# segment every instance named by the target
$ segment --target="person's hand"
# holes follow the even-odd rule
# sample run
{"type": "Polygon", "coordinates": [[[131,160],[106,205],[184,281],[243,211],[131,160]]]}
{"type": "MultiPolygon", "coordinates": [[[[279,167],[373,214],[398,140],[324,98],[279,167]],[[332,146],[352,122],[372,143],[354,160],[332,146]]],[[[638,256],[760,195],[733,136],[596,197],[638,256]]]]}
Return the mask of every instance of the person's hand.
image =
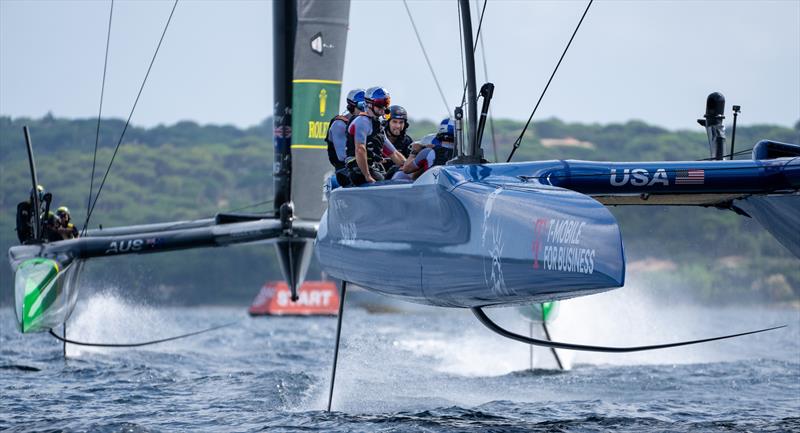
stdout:
{"type": "Polygon", "coordinates": [[[370,175],[369,175],[365,177],[367,183],[373,183],[377,181],[370,175]]]}

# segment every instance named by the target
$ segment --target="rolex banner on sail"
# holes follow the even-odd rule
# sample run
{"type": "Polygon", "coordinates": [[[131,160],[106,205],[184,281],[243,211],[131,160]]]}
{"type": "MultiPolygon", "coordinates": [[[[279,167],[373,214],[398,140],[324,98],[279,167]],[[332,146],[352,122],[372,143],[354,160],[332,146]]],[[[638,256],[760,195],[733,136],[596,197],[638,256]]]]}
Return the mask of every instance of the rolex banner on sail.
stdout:
{"type": "Polygon", "coordinates": [[[322,187],[332,170],[327,158],[326,139],[329,122],[340,110],[341,83],[343,71],[350,1],[326,0],[300,0],[297,4],[297,23],[294,53],[292,112],[292,195],[297,217],[309,220],[317,220],[322,216],[325,206],[322,187]]]}

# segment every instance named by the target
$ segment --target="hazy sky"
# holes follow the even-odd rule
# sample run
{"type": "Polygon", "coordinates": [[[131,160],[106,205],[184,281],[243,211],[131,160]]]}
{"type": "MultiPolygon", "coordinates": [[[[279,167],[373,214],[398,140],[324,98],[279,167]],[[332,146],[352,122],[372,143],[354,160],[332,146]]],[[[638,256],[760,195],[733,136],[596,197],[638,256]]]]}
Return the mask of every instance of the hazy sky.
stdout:
{"type": "MultiPolygon", "coordinates": [[[[728,99],[728,116],[732,104],[742,105],[741,124],[768,122],[791,126],[800,118],[800,1],[610,1],[596,0],[534,120],[555,116],[568,121],[605,122],[639,119],[672,128],[699,129],[694,120],[703,114],[705,97],[712,91],[722,91],[728,99]]],[[[272,94],[271,2],[261,1],[203,1],[181,0],[132,122],[137,125],[149,126],[188,119],[203,123],[254,125],[271,114],[272,94]]],[[[0,115],[41,116],[49,111],[63,117],[95,117],[98,110],[109,5],[107,1],[34,1],[0,0],[0,115]]],[[[493,110],[496,117],[526,119],[587,3],[583,1],[489,1],[483,30],[489,76],[496,86],[493,110]]],[[[405,106],[413,118],[442,118],[446,111],[426,66],[401,1],[354,1],[352,5],[343,87],[382,85],[390,90],[394,102],[405,106]]],[[[173,2],[115,1],[103,117],[127,117],[173,2]]],[[[457,11],[455,1],[410,1],[410,6],[450,105],[461,98],[461,79],[457,11]]],[[[483,82],[482,51],[478,49],[478,77],[483,82]]],[[[474,19],[477,23],[476,2],[472,2],[474,19]]]]}

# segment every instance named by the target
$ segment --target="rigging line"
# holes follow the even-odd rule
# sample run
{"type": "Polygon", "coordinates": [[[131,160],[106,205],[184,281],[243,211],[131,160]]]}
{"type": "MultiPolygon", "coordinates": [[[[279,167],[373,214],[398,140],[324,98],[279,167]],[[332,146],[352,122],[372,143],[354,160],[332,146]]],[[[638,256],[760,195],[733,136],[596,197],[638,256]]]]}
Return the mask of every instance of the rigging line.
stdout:
{"type": "Polygon", "coordinates": [[[227,213],[236,212],[241,210],[253,208],[262,205],[267,204],[271,204],[275,201],[273,199],[269,199],[271,200],[268,200],[252,204],[237,208],[225,211],[222,213],[227,213]]]}
{"type": "Polygon", "coordinates": [[[463,110],[465,103],[466,85],[467,87],[465,76],[465,65],[463,43],[463,34],[461,16],[461,11],[460,2],[457,2],[458,8],[459,37],[459,45],[461,60],[462,84],[464,88],[464,94],[461,101],[460,106],[463,110]]]}
{"type": "Polygon", "coordinates": [[[206,219],[214,218],[217,214],[231,213],[267,204],[272,204],[274,200],[268,200],[228,210],[221,211],[213,215],[210,215],[192,220],[185,222],[179,222],[165,228],[164,230],[169,230],[178,229],[184,226],[206,219]]]}
{"type": "Polygon", "coordinates": [[[161,46],[179,0],[175,0],[169,16],[155,51],[132,108],[130,112],[110,161],[91,206],[87,215],[83,230],[88,226],[89,220],[98,200],[109,173],[122,142],[141,95],[154,63],[161,46]]]}
{"type": "Polygon", "coordinates": [[[510,162],[514,155],[514,154],[521,144],[522,139],[532,119],[552,81],[573,40],[579,29],[594,0],[589,0],[585,10],[579,21],[560,58],[540,96],[522,131],[516,141],[514,142],[512,150],[508,157],[506,162],[510,162]]]}
{"type": "Polygon", "coordinates": [[[103,74],[99,107],[96,131],[96,137],[93,158],[92,169],[90,181],[90,186],[87,203],[87,220],[82,230],[82,234],[85,235],[86,233],[88,222],[88,216],[90,212],[93,192],[93,183],[95,174],[97,154],[98,149],[102,109],[103,105],[105,84],[107,68],[107,63],[109,50],[111,29],[113,13],[114,0],[111,0],[108,24],[107,39],[105,54],[103,74]]]}
{"type": "Polygon", "coordinates": [[[416,26],[409,7],[407,3],[407,0],[403,0],[403,2],[413,29],[415,33],[416,37],[425,59],[429,69],[433,77],[435,83],[445,107],[445,113],[449,114],[450,108],[449,104],[447,102],[443,91],[438,80],[423,44],[421,37],[416,26]]]}
{"type": "MultiPolygon", "coordinates": [[[[481,37],[482,21],[483,21],[485,10],[488,3],[484,2],[484,5],[480,15],[479,24],[475,40],[473,46],[473,55],[477,49],[478,41],[481,37]]],[[[467,87],[467,83],[464,83],[464,86],[462,96],[462,107],[463,107],[465,100],[467,87]]],[[[482,47],[483,50],[483,44],[482,47]]],[[[462,44],[463,46],[463,41],[462,44]]],[[[463,64],[463,59],[462,62],[463,64]]]]}
{"type": "MultiPolygon", "coordinates": [[[[754,149],[751,146],[751,148],[738,151],[735,152],[731,154],[723,155],[723,157],[727,157],[732,158],[735,156],[739,156],[750,152],[754,149]]],[[[696,161],[707,161],[716,160],[716,158],[714,157],[708,157],[710,158],[705,158],[699,159],[696,161]]]]}
{"type": "MultiPolygon", "coordinates": [[[[499,162],[497,150],[497,146],[496,137],[492,113],[492,109],[490,108],[488,113],[489,121],[490,132],[491,132],[494,161],[495,163],[499,162]]],[[[481,47],[481,51],[483,63],[484,74],[486,82],[489,82],[487,62],[485,52],[485,48],[483,39],[483,35],[480,30],[480,23],[479,25],[478,38],[480,42],[481,47]]],[[[489,0],[484,0],[484,11],[488,1],[489,0]]],[[[477,10],[479,0],[475,0],[476,6],[477,10]]]]}
{"type": "Polygon", "coordinates": [[[72,340],[58,335],[51,328],[49,331],[50,335],[62,342],[81,346],[102,347],[124,348],[127,347],[138,347],[156,344],[180,339],[205,333],[226,327],[228,327],[241,322],[241,320],[227,323],[184,334],[156,340],[136,343],[91,343],[72,340]]]}

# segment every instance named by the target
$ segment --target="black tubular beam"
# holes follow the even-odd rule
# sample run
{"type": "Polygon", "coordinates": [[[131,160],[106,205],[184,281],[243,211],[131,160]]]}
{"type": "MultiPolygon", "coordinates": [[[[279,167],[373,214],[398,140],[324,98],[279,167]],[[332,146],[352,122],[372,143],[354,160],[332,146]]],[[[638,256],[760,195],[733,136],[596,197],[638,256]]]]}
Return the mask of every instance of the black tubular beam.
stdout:
{"type": "Polygon", "coordinates": [[[297,6],[295,0],[282,0],[273,2],[273,56],[274,80],[273,84],[274,98],[273,126],[274,160],[274,206],[275,216],[279,214],[282,205],[291,200],[291,131],[292,115],[291,117],[295,37],[297,22],[297,6]]]}
{"type": "Polygon", "coordinates": [[[66,320],[63,324],[62,334],[64,335],[64,339],[62,342],[62,351],[63,359],[67,360],[67,324],[66,320]]]}
{"type": "Polygon", "coordinates": [[[37,188],[38,184],[38,179],[29,130],[27,126],[23,126],[24,137],[26,142],[32,185],[31,196],[33,208],[32,210],[34,222],[34,239],[39,240],[41,236],[40,211],[40,207],[39,196],[37,188]]]}
{"type": "Polygon", "coordinates": [[[483,98],[483,102],[481,110],[480,118],[477,130],[477,136],[476,140],[479,148],[482,141],[484,131],[491,101],[493,95],[494,87],[493,83],[486,82],[482,87],[479,95],[483,98]]]}
{"type": "MultiPolygon", "coordinates": [[[[550,349],[552,354],[553,355],[560,370],[564,370],[564,367],[558,354],[556,351],[556,349],[551,347],[550,349]]],[[[542,328],[546,337],[548,341],[552,341],[549,331],[545,322],[542,322],[542,328]]]]}
{"type": "Polygon", "coordinates": [[[731,141],[730,148],[730,153],[729,160],[733,160],[735,154],[734,150],[736,133],[737,123],[737,118],[741,108],[739,105],[733,105],[733,114],[734,118],[733,123],[733,128],[731,141]]]}
{"type": "Polygon", "coordinates": [[[469,151],[464,153],[469,157],[480,159],[480,149],[479,144],[476,139],[477,115],[477,96],[473,42],[473,38],[469,0],[459,0],[460,3],[461,15],[464,36],[463,40],[464,46],[467,77],[467,103],[468,137],[466,141],[470,145],[463,147],[469,151]]]}
{"type": "Polygon", "coordinates": [[[764,332],[786,327],[786,325],[777,326],[758,330],[710,338],[672,343],[642,346],[622,347],[615,347],[584,345],[543,340],[535,339],[511,332],[501,327],[490,319],[479,307],[471,308],[473,313],[482,324],[494,332],[504,337],[524,343],[539,346],[563,349],[597,352],[616,353],[624,353],[668,348],[708,342],[764,332]]]}
{"type": "Polygon", "coordinates": [[[342,324],[347,282],[346,281],[342,281],[339,304],[339,307],[337,319],[337,327],[333,362],[327,408],[327,412],[331,412],[332,401],[334,389],[340,342],[341,330],[342,324]]]}

